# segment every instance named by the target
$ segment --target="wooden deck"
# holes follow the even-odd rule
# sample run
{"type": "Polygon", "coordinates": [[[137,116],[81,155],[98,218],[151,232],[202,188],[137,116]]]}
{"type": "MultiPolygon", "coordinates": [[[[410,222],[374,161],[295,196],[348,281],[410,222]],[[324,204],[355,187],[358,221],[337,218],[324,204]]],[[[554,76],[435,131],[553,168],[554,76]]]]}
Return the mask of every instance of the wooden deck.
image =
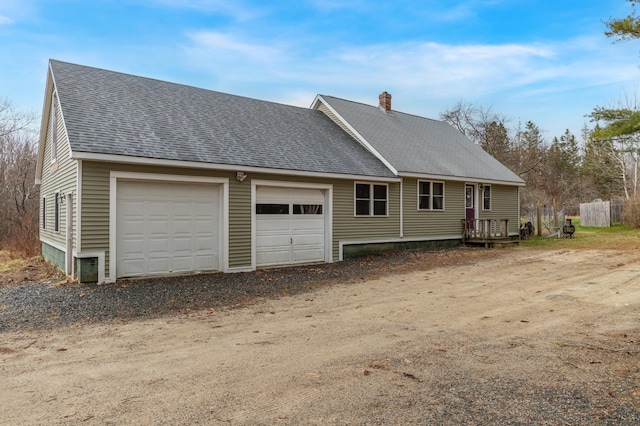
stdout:
{"type": "Polygon", "coordinates": [[[508,219],[462,219],[463,233],[462,244],[481,244],[488,248],[508,244],[518,243],[519,239],[514,239],[509,236],[508,229],[508,219]]]}

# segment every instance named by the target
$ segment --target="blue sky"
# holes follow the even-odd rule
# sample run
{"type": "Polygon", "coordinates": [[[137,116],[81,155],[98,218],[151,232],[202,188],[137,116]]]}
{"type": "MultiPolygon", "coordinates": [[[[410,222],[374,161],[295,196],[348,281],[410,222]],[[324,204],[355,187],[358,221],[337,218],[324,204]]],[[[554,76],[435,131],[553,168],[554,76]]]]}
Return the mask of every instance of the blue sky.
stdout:
{"type": "Polygon", "coordinates": [[[48,58],[51,58],[307,108],[319,93],[377,105],[378,94],[386,90],[393,95],[393,109],[432,118],[461,101],[477,104],[509,117],[511,126],[531,120],[541,128],[549,141],[569,129],[577,136],[588,119],[584,117],[597,106],[613,106],[618,102],[636,98],[640,81],[640,41],[614,44],[603,35],[607,18],[627,16],[632,7],[624,0],[481,0],[453,1],[301,0],[281,1],[243,0],[137,0],[115,1],[89,0],[0,0],[0,98],[9,98],[18,109],[41,114],[48,58]]]}

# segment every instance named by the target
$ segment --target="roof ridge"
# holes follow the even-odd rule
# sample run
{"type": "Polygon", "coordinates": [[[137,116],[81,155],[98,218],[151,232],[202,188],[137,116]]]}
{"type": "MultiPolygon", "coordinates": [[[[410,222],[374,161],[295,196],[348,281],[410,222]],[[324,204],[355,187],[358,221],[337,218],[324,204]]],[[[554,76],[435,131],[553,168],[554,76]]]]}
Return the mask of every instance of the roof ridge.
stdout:
{"type": "Polygon", "coordinates": [[[172,85],[204,92],[209,92],[221,95],[244,99],[253,102],[258,102],[301,110],[309,110],[309,108],[297,106],[269,100],[255,98],[247,96],[234,94],[217,90],[205,88],[187,84],[164,80],[158,78],[150,77],[124,72],[111,70],[103,68],[78,64],[70,62],[53,59],[49,59],[51,63],[56,62],[61,64],[70,65],[81,69],[97,71],[125,76],[148,81],[154,81],[166,85],[172,85]]]}
{"type": "MultiPolygon", "coordinates": [[[[445,121],[441,120],[410,113],[405,112],[392,109],[390,112],[397,114],[401,114],[407,116],[428,120],[440,123],[449,124],[445,121]]],[[[380,107],[362,102],[346,99],[330,95],[319,95],[323,97],[327,97],[342,101],[360,105],[371,108],[376,109],[380,107]]]]}

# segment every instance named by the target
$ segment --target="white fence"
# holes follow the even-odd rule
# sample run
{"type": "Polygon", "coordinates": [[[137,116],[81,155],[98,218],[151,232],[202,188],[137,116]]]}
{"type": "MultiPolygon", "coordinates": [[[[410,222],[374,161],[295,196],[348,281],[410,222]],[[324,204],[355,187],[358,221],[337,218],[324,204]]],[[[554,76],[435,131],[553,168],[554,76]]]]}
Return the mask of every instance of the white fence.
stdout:
{"type": "Polygon", "coordinates": [[[610,201],[601,201],[603,202],[585,203],[580,203],[580,223],[582,226],[599,227],[607,227],[611,226],[611,206],[610,201]]]}

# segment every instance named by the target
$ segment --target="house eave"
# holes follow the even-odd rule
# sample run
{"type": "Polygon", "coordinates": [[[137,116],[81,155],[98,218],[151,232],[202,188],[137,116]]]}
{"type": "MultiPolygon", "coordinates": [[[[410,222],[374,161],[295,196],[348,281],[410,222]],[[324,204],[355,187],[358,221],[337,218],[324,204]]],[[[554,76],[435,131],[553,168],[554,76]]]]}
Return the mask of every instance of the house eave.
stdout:
{"type": "Polygon", "coordinates": [[[195,169],[216,170],[237,172],[275,174],[289,176],[312,177],[329,179],[360,180],[387,182],[400,182],[400,177],[371,176],[367,175],[306,171],[292,170],[240,165],[211,163],[164,159],[107,154],[84,152],[72,152],[71,158],[77,160],[86,160],[100,162],[131,164],[172,167],[195,169]]]}
{"type": "Polygon", "coordinates": [[[406,178],[411,178],[435,180],[442,180],[464,182],[470,182],[486,184],[506,185],[523,187],[527,185],[524,182],[489,179],[476,177],[458,176],[454,176],[435,174],[424,173],[406,172],[400,172],[398,176],[406,178]]]}

